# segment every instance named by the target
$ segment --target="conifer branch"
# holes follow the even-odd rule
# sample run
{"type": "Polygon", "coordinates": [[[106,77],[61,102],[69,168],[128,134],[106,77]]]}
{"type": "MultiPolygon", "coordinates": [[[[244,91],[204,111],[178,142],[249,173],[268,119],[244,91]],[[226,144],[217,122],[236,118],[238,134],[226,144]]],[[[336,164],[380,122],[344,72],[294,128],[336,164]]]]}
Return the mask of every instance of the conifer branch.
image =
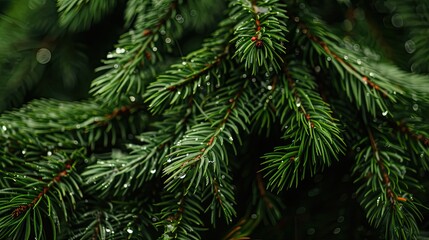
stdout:
{"type": "Polygon", "coordinates": [[[202,228],[203,224],[200,218],[200,215],[203,210],[200,205],[201,201],[200,197],[196,194],[190,195],[185,195],[185,191],[178,195],[180,196],[167,195],[165,200],[158,205],[164,206],[160,214],[161,221],[156,223],[155,226],[164,226],[164,232],[161,238],[166,239],[184,239],[184,238],[196,240],[201,239],[198,231],[205,230],[202,228]]]}
{"type": "Polygon", "coordinates": [[[144,79],[150,77],[154,69],[152,65],[161,57],[155,44],[160,38],[160,32],[171,19],[179,3],[177,0],[163,0],[151,6],[151,7],[140,20],[134,24],[134,29],[123,36],[114,53],[109,53],[105,62],[106,66],[99,68],[99,70],[109,70],[92,82],[92,87],[90,92],[101,98],[112,98],[119,102],[121,98],[121,93],[125,92],[127,94],[134,91],[137,94],[141,94],[145,84],[140,78],[144,79]],[[149,69],[143,70],[146,66],[147,64],[149,69]]]}
{"type": "Polygon", "coordinates": [[[230,56],[230,46],[228,42],[232,34],[230,29],[231,25],[231,19],[226,19],[220,23],[218,29],[213,33],[210,41],[206,40],[201,49],[191,53],[184,57],[182,64],[175,64],[164,74],[159,76],[156,81],[151,84],[145,95],[146,102],[150,102],[149,108],[156,114],[168,107],[174,106],[178,102],[191,96],[196,94],[201,91],[207,86],[206,92],[214,91],[214,87],[218,87],[222,84],[221,79],[225,72],[226,65],[230,56]]]}
{"type": "Polygon", "coordinates": [[[297,186],[298,182],[304,178],[307,172],[312,176],[318,171],[331,164],[331,158],[337,159],[338,155],[343,153],[344,145],[340,132],[335,120],[331,115],[331,111],[328,106],[321,98],[315,90],[317,85],[308,73],[307,68],[293,61],[291,61],[287,68],[284,68],[284,74],[279,76],[281,84],[285,91],[280,100],[278,109],[280,109],[279,114],[280,121],[283,125],[284,134],[283,138],[291,142],[286,145],[275,148],[274,152],[268,153],[264,156],[264,167],[262,171],[267,171],[266,176],[271,175],[268,186],[279,191],[285,186],[290,187],[293,185],[297,186]]]}
{"type": "Polygon", "coordinates": [[[392,142],[383,142],[386,147],[380,148],[383,140],[382,135],[387,132],[384,128],[377,131],[378,137],[374,134],[375,128],[367,129],[368,133],[368,137],[362,140],[359,144],[368,143],[370,146],[361,150],[356,156],[356,163],[353,172],[361,175],[355,180],[361,184],[357,192],[360,197],[361,204],[367,212],[367,216],[369,223],[378,228],[384,229],[387,238],[395,238],[412,239],[416,238],[418,231],[417,220],[422,218],[419,208],[422,205],[411,195],[410,190],[419,190],[422,188],[410,174],[411,169],[405,166],[404,162],[409,160],[404,155],[403,149],[392,142]]]}
{"type": "Polygon", "coordinates": [[[280,65],[283,61],[281,57],[286,51],[284,45],[286,41],[285,35],[287,31],[286,24],[287,19],[285,5],[276,0],[262,1],[234,0],[230,5],[231,10],[230,17],[237,20],[234,33],[235,37],[231,42],[235,42],[236,51],[233,57],[237,57],[239,62],[244,62],[245,69],[252,69],[252,74],[255,75],[259,67],[263,66],[268,73],[270,68],[276,71],[280,69],[280,65]]]}

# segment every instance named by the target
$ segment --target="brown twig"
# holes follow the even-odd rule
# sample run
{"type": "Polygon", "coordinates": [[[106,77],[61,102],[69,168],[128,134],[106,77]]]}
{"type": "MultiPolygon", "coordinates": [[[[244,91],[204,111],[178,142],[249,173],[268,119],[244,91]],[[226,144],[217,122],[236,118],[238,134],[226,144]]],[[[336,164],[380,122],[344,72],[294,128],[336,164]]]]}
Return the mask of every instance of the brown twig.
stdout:
{"type": "Polygon", "coordinates": [[[44,186],[42,191],[29,203],[25,205],[22,205],[17,208],[13,210],[12,214],[11,214],[13,218],[17,218],[23,214],[29,209],[33,207],[45,194],[47,194],[50,189],[53,185],[52,183],[56,183],[60,182],[63,177],[67,176],[68,172],[66,171],[71,168],[71,164],[70,163],[66,163],[65,165],[65,169],[61,171],[45,186],[44,186]]]}
{"type": "Polygon", "coordinates": [[[388,198],[391,204],[393,205],[395,204],[397,199],[391,187],[391,181],[385,166],[379,155],[379,150],[376,142],[372,132],[369,128],[368,133],[371,145],[372,150],[373,150],[377,164],[381,172],[384,185],[385,185],[386,191],[386,195],[388,198]]]}

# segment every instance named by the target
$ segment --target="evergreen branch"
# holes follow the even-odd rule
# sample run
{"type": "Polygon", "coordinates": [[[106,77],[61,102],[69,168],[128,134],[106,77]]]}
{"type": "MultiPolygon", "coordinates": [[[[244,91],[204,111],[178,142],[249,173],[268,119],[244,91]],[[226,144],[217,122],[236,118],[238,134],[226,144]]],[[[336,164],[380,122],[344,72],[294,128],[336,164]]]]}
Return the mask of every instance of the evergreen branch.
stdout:
{"type": "Polygon", "coordinates": [[[280,82],[285,90],[285,94],[280,95],[281,98],[277,100],[279,112],[278,115],[285,130],[283,138],[292,142],[285,146],[276,147],[274,151],[265,155],[264,167],[263,171],[267,171],[266,176],[271,175],[268,186],[279,191],[285,186],[290,187],[293,185],[297,186],[299,180],[304,178],[307,171],[313,176],[318,170],[330,165],[332,158],[337,159],[339,154],[342,154],[344,150],[344,143],[335,119],[331,115],[331,111],[327,103],[324,102],[315,90],[317,85],[309,74],[307,68],[292,61],[285,70],[284,75],[279,76],[280,82]]]}
{"type": "Polygon", "coordinates": [[[227,19],[219,24],[218,30],[213,33],[209,42],[207,39],[202,48],[187,55],[181,64],[176,64],[172,65],[170,70],[166,71],[166,74],[158,76],[157,81],[153,82],[145,94],[146,101],[150,103],[150,107],[153,112],[158,113],[168,107],[176,104],[180,101],[202,90],[206,84],[207,86],[206,92],[212,92],[214,87],[220,87],[222,77],[225,72],[227,61],[229,57],[229,47],[228,42],[231,35],[231,20],[227,19]]]}
{"type": "Polygon", "coordinates": [[[285,54],[285,48],[283,44],[286,40],[285,35],[287,31],[286,24],[287,18],[284,4],[280,3],[276,0],[260,1],[236,0],[230,4],[231,11],[230,17],[238,22],[234,29],[235,38],[230,42],[234,42],[237,49],[233,57],[238,57],[238,61],[244,64],[246,69],[252,69],[252,74],[256,74],[259,67],[263,66],[267,72],[270,71],[270,68],[276,71],[280,69],[280,65],[283,61],[281,56],[285,54]]]}
{"type": "Polygon", "coordinates": [[[66,102],[55,100],[36,100],[17,111],[4,114],[0,117],[2,135],[0,139],[3,139],[5,145],[9,143],[13,147],[31,145],[38,145],[42,148],[73,148],[77,146],[89,146],[94,148],[96,143],[101,142],[106,146],[110,143],[114,145],[118,137],[126,138],[127,131],[124,126],[125,123],[134,122],[130,132],[135,132],[139,130],[138,123],[145,117],[137,111],[141,106],[135,104],[125,105],[120,108],[110,109],[112,108],[100,108],[100,105],[96,102],[89,101],[85,102],[66,102]],[[127,122],[124,121],[123,117],[127,117],[127,122]]]}
{"type": "Polygon", "coordinates": [[[63,27],[67,28],[72,31],[80,31],[85,30],[89,28],[95,23],[99,22],[106,14],[113,10],[116,4],[116,0],[93,0],[89,1],[85,0],[57,0],[57,4],[59,16],[59,24],[63,27]]]}
{"type": "Polygon", "coordinates": [[[252,78],[252,82],[256,83],[256,87],[262,90],[254,97],[257,102],[253,113],[251,114],[252,118],[251,122],[253,122],[252,131],[256,131],[260,134],[264,130],[266,130],[267,137],[271,127],[276,121],[278,113],[277,107],[279,106],[278,100],[283,98],[281,95],[283,95],[285,90],[278,86],[278,77],[279,76],[275,75],[270,78],[270,83],[267,83],[261,79],[252,78]],[[263,91],[266,89],[267,91],[263,91]]]}
{"type": "Polygon", "coordinates": [[[114,53],[108,53],[105,65],[97,70],[109,70],[93,81],[90,92],[94,95],[103,98],[114,99],[119,102],[124,91],[127,94],[132,91],[138,94],[142,93],[145,84],[142,79],[149,79],[154,70],[152,65],[161,57],[155,44],[160,38],[161,31],[165,31],[165,25],[174,23],[172,17],[179,3],[179,0],[161,0],[151,6],[143,16],[140,21],[134,24],[134,29],[123,35],[114,53]],[[144,71],[143,67],[150,67],[144,71]]]}
{"type": "MultiPolygon", "coordinates": [[[[101,197],[107,197],[127,194],[131,190],[136,190],[143,186],[144,183],[158,177],[165,159],[170,150],[170,146],[184,134],[191,111],[190,107],[183,110],[177,107],[169,113],[167,112],[162,119],[152,124],[155,130],[142,133],[137,138],[140,142],[137,144],[127,144],[126,147],[130,150],[130,154],[124,154],[120,152],[113,152],[108,157],[99,156],[99,160],[95,164],[88,166],[82,174],[88,187],[89,191],[97,191],[101,197]],[[184,115],[178,123],[177,119],[179,115],[184,115]]],[[[167,163],[171,161],[170,158],[167,163]]]]}
{"type": "Polygon", "coordinates": [[[414,72],[429,73],[429,49],[427,46],[425,37],[428,33],[429,23],[429,15],[428,13],[429,5],[427,1],[415,0],[407,0],[403,1],[391,0],[387,4],[395,4],[395,8],[392,10],[393,17],[399,17],[403,22],[402,28],[408,33],[409,38],[405,43],[405,49],[408,54],[413,54],[409,62],[412,71],[414,72]]]}
{"type": "Polygon", "coordinates": [[[425,124],[423,119],[417,117],[408,118],[410,119],[405,118],[400,122],[390,124],[395,131],[397,132],[396,136],[400,144],[403,148],[408,150],[409,157],[411,158],[416,166],[420,168],[422,167],[424,170],[429,171],[429,138],[427,135],[427,130],[429,126],[425,124]]]}
{"type": "Polygon", "coordinates": [[[67,210],[73,210],[76,203],[74,194],[82,195],[78,186],[80,179],[74,170],[74,166],[77,160],[82,157],[80,152],[78,151],[68,155],[61,153],[55,154],[46,158],[47,161],[38,164],[28,163],[29,170],[19,173],[12,173],[1,170],[0,175],[10,182],[10,187],[0,190],[0,207],[0,238],[27,239],[30,235],[40,239],[46,239],[48,233],[55,240],[65,220],[67,222],[70,218],[67,210]],[[50,228],[50,233],[45,230],[50,228]]]}
{"type": "MultiPolygon", "coordinates": [[[[315,67],[324,67],[328,70],[330,63],[334,65],[333,73],[340,76],[341,82],[333,82],[333,86],[339,91],[346,93],[350,100],[356,103],[358,107],[363,107],[371,112],[374,117],[377,113],[379,109],[385,117],[389,112],[389,104],[399,102],[407,102],[411,93],[415,94],[421,99],[426,99],[428,95],[428,91],[427,82],[424,76],[412,75],[408,74],[390,65],[380,61],[380,56],[371,52],[369,49],[356,48],[354,44],[340,39],[337,36],[330,34],[326,26],[322,25],[320,20],[314,17],[314,21],[307,19],[311,16],[303,16],[299,17],[294,17],[296,24],[298,44],[305,45],[305,39],[301,38],[303,36],[310,41],[311,50],[305,52],[305,54],[310,54],[317,53],[319,58],[320,66],[312,66],[315,67]],[[404,83],[405,78],[412,79],[404,83]],[[383,73],[379,69],[384,69],[383,73]],[[326,60],[321,57],[325,56],[326,60]]],[[[313,63],[313,56],[309,56],[313,63]]]]}
{"type": "Polygon", "coordinates": [[[128,200],[127,202],[121,201],[107,202],[100,204],[100,202],[92,200],[86,200],[85,205],[84,205],[78,207],[79,213],[69,224],[72,231],[66,235],[69,239],[101,239],[118,240],[126,238],[127,239],[153,239],[151,236],[153,229],[149,227],[155,219],[150,220],[150,211],[153,211],[153,207],[148,202],[147,198],[143,199],[141,197],[138,201],[132,200],[128,200]]]}
{"type": "Polygon", "coordinates": [[[362,184],[357,191],[361,199],[361,204],[367,212],[367,216],[369,223],[378,228],[383,228],[385,231],[385,238],[390,239],[416,239],[419,231],[416,220],[423,218],[418,208],[422,205],[413,198],[412,194],[406,190],[411,188],[420,190],[421,188],[416,179],[410,177],[407,171],[412,171],[412,169],[406,167],[403,161],[407,160],[401,147],[392,142],[384,142],[385,148],[381,149],[380,147],[383,142],[383,131],[388,132],[384,129],[379,130],[380,137],[376,136],[372,129],[368,129],[368,138],[363,139],[360,143],[369,143],[370,147],[362,149],[356,156],[356,164],[354,167],[353,172],[360,175],[356,181],[362,184]]]}
{"type": "Polygon", "coordinates": [[[233,82],[238,77],[232,77],[228,81],[231,85],[227,84],[216,92],[220,99],[217,103],[208,102],[207,107],[207,112],[203,112],[202,118],[213,119],[212,123],[204,122],[195,125],[185,133],[185,138],[176,143],[170,156],[172,161],[169,165],[164,168],[165,175],[170,175],[167,179],[167,188],[171,190],[175,188],[180,182],[189,180],[187,191],[193,186],[199,185],[201,179],[210,174],[215,174],[208,179],[219,179],[221,175],[220,167],[227,163],[227,154],[226,149],[222,146],[225,138],[232,142],[234,132],[239,137],[239,131],[235,124],[241,125],[246,130],[246,122],[248,122],[248,110],[246,113],[246,100],[248,97],[245,90],[249,85],[247,81],[239,82],[233,82]],[[208,170],[209,164],[213,161],[220,162],[215,164],[208,170]],[[222,101],[225,105],[218,105],[222,101]],[[192,172],[191,176],[187,173],[192,172]]]}
{"type": "Polygon", "coordinates": [[[200,239],[199,231],[204,231],[203,223],[200,217],[203,210],[201,207],[201,198],[196,194],[186,194],[186,190],[177,195],[169,194],[164,195],[164,200],[157,205],[163,206],[160,216],[161,221],[156,223],[155,226],[164,226],[164,234],[158,239],[191,239],[196,240],[200,239]]]}
{"type": "Polygon", "coordinates": [[[211,182],[211,187],[206,187],[203,195],[203,201],[207,199],[212,199],[209,206],[207,207],[206,211],[211,211],[211,224],[216,227],[216,219],[221,217],[222,213],[223,214],[227,223],[232,222],[232,218],[236,216],[236,211],[234,207],[236,204],[235,200],[235,196],[233,187],[232,178],[226,171],[219,179],[215,178],[215,179],[206,180],[206,186],[211,182]]]}

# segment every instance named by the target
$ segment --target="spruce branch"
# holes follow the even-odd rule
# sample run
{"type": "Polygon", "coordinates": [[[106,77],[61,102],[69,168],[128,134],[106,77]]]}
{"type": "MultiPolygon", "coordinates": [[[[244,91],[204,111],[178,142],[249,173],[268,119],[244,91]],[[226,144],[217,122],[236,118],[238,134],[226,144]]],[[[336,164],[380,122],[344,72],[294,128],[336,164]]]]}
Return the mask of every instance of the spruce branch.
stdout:
{"type": "Polygon", "coordinates": [[[93,0],[89,1],[85,0],[57,0],[57,4],[59,16],[59,24],[63,27],[67,28],[71,31],[80,31],[88,29],[92,25],[100,20],[115,7],[117,1],[111,0],[93,0]]]}
{"type": "Polygon", "coordinates": [[[9,187],[0,190],[0,223],[0,238],[27,239],[31,236],[37,237],[39,239],[46,239],[49,235],[55,239],[60,231],[62,224],[70,219],[70,210],[74,211],[76,204],[75,194],[77,198],[82,198],[82,193],[79,187],[80,177],[76,173],[74,167],[78,161],[82,158],[82,154],[79,150],[70,154],[62,153],[56,153],[47,157],[39,164],[31,163],[26,164],[28,169],[16,173],[4,171],[0,171],[1,176],[9,181],[9,187]],[[51,231],[46,233],[47,228],[51,231]]]}
{"type": "MultiPolygon", "coordinates": [[[[113,152],[107,156],[99,156],[96,163],[88,166],[82,174],[89,189],[93,192],[99,192],[100,196],[105,198],[110,196],[125,195],[131,190],[135,191],[151,180],[158,177],[162,171],[162,167],[167,156],[170,152],[170,147],[184,135],[186,128],[188,119],[192,112],[192,106],[182,109],[178,107],[169,112],[165,113],[162,119],[149,125],[154,129],[151,131],[147,131],[137,136],[138,143],[131,144],[125,144],[130,153],[113,152]],[[182,115],[182,119],[177,123],[177,118],[182,115]]],[[[171,161],[170,158],[167,162],[171,161]]]]}
{"type": "Polygon", "coordinates": [[[382,112],[385,117],[392,109],[391,104],[399,102],[407,102],[410,98],[411,93],[418,94],[419,98],[426,99],[428,95],[426,86],[427,82],[424,76],[410,75],[392,66],[381,61],[379,55],[372,53],[368,48],[358,47],[352,42],[343,41],[329,31],[319,18],[309,15],[302,15],[293,17],[297,31],[297,35],[295,36],[300,44],[305,44],[305,40],[302,36],[309,40],[311,49],[304,52],[312,63],[314,58],[319,59],[319,65],[312,66],[318,68],[322,67],[329,71],[334,72],[340,76],[340,82],[333,82],[333,86],[339,91],[345,91],[349,99],[357,104],[357,106],[367,109],[375,116],[378,112],[382,112]],[[408,82],[404,82],[403,78],[413,78],[413,81],[408,82]],[[329,70],[331,64],[335,67],[329,70]],[[383,73],[378,69],[384,69],[383,73]],[[316,53],[318,56],[312,56],[316,53]]]}
{"type": "Polygon", "coordinates": [[[130,131],[136,133],[140,128],[139,123],[146,118],[139,110],[141,106],[132,102],[119,108],[106,107],[101,109],[99,103],[94,101],[76,102],[67,102],[56,100],[47,100],[43,99],[34,101],[17,111],[4,114],[0,117],[2,123],[1,130],[2,134],[0,138],[4,140],[5,144],[13,147],[20,146],[25,148],[26,145],[38,145],[42,149],[51,150],[55,148],[74,148],[77,146],[82,146],[94,148],[98,142],[106,146],[110,144],[114,145],[119,137],[126,138],[127,133],[123,125],[129,123],[133,123],[130,131]],[[45,111],[49,109],[49,113],[45,111]]]}
{"type": "Polygon", "coordinates": [[[280,69],[280,65],[283,61],[281,57],[286,51],[284,45],[287,41],[285,35],[287,31],[286,24],[287,19],[286,12],[286,5],[276,0],[262,1],[237,0],[230,3],[230,17],[237,22],[234,33],[235,37],[231,42],[235,43],[236,51],[233,57],[237,57],[239,62],[244,63],[246,69],[252,69],[252,75],[256,74],[259,67],[263,66],[267,72],[271,69],[277,71],[280,69]]]}
{"type": "Polygon", "coordinates": [[[104,61],[105,66],[99,68],[98,70],[108,71],[96,79],[92,83],[92,87],[90,91],[93,95],[102,98],[114,99],[118,103],[124,94],[134,93],[139,95],[143,92],[144,86],[148,83],[142,80],[151,78],[154,71],[154,65],[161,57],[158,51],[156,44],[161,38],[161,32],[166,30],[170,31],[171,28],[166,28],[166,26],[175,23],[172,19],[180,1],[174,0],[162,0],[146,8],[147,10],[143,16],[134,24],[134,28],[127,33],[123,35],[114,52],[107,55],[107,60],[104,61]]]}
{"type": "Polygon", "coordinates": [[[280,110],[279,117],[283,126],[284,133],[283,138],[292,142],[284,146],[280,146],[275,148],[274,152],[268,153],[264,156],[264,166],[263,171],[267,171],[266,176],[270,176],[270,180],[268,186],[279,191],[285,186],[289,187],[296,186],[308,173],[312,176],[318,171],[331,164],[331,159],[338,159],[338,156],[344,152],[344,143],[341,136],[341,132],[334,119],[328,104],[324,102],[315,90],[317,85],[309,73],[307,68],[295,62],[291,62],[284,70],[284,74],[279,76],[280,80],[279,82],[285,90],[285,94],[282,95],[283,100],[278,101],[280,110]]]}
{"type": "Polygon", "coordinates": [[[410,173],[415,174],[413,170],[405,165],[404,161],[409,161],[401,147],[392,142],[387,142],[383,135],[382,130],[378,130],[376,136],[373,128],[368,128],[368,137],[362,140],[360,144],[368,142],[370,146],[359,151],[356,157],[356,164],[353,170],[354,173],[359,175],[355,182],[360,182],[361,185],[357,191],[360,197],[361,204],[367,212],[367,216],[369,223],[378,228],[384,229],[386,238],[405,239],[416,239],[418,232],[417,220],[421,220],[423,216],[418,208],[422,206],[417,200],[413,198],[412,190],[421,190],[422,187],[418,184],[417,180],[410,176],[410,173]],[[381,150],[381,143],[385,146],[381,150]]]}
{"type": "Polygon", "coordinates": [[[160,214],[161,221],[157,222],[154,226],[163,226],[164,230],[163,235],[158,239],[190,239],[197,240],[201,238],[198,232],[204,230],[202,221],[199,217],[203,211],[200,204],[202,199],[196,194],[185,194],[186,190],[175,195],[171,194],[166,194],[163,200],[158,205],[163,207],[160,214]]]}
{"type": "Polygon", "coordinates": [[[158,113],[167,108],[173,106],[184,99],[197,94],[199,91],[212,92],[215,86],[219,87],[222,83],[221,80],[226,71],[229,57],[229,46],[228,42],[231,36],[231,20],[227,19],[219,23],[218,30],[213,33],[211,38],[204,43],[202,48],[189,54],[183,58],[183,62],[172,65],[170,69],[164,74],[158,76],[157,80],[150,85],[144,96],[147,102],[151,102],[149,106],[154,113],[158,113]]]}

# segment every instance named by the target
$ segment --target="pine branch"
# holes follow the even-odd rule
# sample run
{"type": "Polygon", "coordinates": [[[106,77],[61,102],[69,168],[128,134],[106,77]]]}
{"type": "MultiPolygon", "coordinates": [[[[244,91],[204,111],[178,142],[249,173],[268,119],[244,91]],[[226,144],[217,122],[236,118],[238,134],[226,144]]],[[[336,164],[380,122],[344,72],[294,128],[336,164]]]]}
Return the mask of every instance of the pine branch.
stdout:
{"type": "MultiPolygon", "coordinates": [[[[166,28],[166,26],[175,23],[172,19],[174,13],[179,3],[177,0],[162,0],[151,6],[146,8],[147,10],[140,20],[134,24],[134,28],[122,36],[116,47],[115,52],[107,55],[108,59],[104,61],[105,66],[99,68],[98,70],[108,71],[96,79],[92,83],[91,93],[101,99],[111,99],[118,103],[123,95],[132,93],[140,95],[143,91],[148,79],[152,77],[154,70],[154,65],[161,57],[158,51],[156,44],[161,38],[161,34],[166,34],[166,30],[171,31],[172,28],[166,28]]],[[[166,37],[167,44],[171,42],[171,38],[166,37]]],[[[172,34],[169,31],[168,35],[172,34]]]]}
{"type": "Polygon", "coordinates": [[[213,91],[215,87],[220,87],[222,78],[226,72],[229,57],[229,46],[228,42],[231,36],[231,21],[228,19],[220,23],[217,31],[214,32],[211,39],[206,41],[201,49],[191,53],[184,57],[182,63],[173,65],[164,75],[159,75],[156,81],[151,84],[148,90],[145,94],[146,101],[150,103],[149,107],[154,113],[158,113],[167,108],[173,106],[179,102],[205,89],[205,92],[209,93],[213,91]]]}
{"type": "Polygon", "coordinates": [[[158,205],[163,207],[160,216],[161,221],[156,223],[155,226],[164,226],[164,232],[160,239],[192,239],[197,240],[201,238],[198,232],[204,230],[202,220],[199,218],[203,210],[200,204],[202,199],[196,194],[189,194],[185,195],[186,191],[183,191],[176,195],[170,194],[165,195],[164,200],[160,203],[158,205]]]}
{"type": "Polygon", "coordinates": [[[381,131],[388,132],[384,130],[379,131],[380,137],[376,137],[373,129],[368,127],[368,138],[363,139],[360,143],[369,143],[370,147],[364,148],[356,155],[356,163],[353,172],[360,175],[356,181],[361,184],[357,192],[360,196],[361,204],[367,212],[367,216],[369,223],[378,228],[384,229],[386,238],[391,239],[416,239],[419,231],[417,224],[417,220],[421,220],[423,216],[418,209],[421,205],[408,190],[421,190],[422,187],[418,184],[417,180],[410,176],[409,172],[415,172],[410,168],[406,167],[404,161],[410,160],[405,157],[402,149],[393,142],[387,142],[381,131]],[[381,148],[383,142],[385,147],[381,148]]]}
{"type": "Polygon", "coordinates": [[[287,32],[286,23],[287,18],[286,13],[286,6],[276,0],[260,1],[237,0],[230,3],[230,17],[238,22],[234,29],[235,38],[231,42],[235,43],[236,51],[233,57],[237,57],[239,62],[244,63],[246,69],[252,69],[252,75],[257,73],[259,67],[263,66],[268,73],[272,69],[277,72],[280,68],[280,65],[283,61],[281,56],[285,54],[284,42],[286,42],[285,33],[287,32]]]}
{"type": "Polygon", "coordinates": [[[344,144],[340,132],[335,120],[331,115],[331,111],[328,106],[314,90],[317,86],[305,66],[301,66],[295,62],[291,62],[285,70],[284,75],[279,76],[279,82],[285,90],[285,92],[278,101],[280,111],[279,116],[283,125],[284,134],[283,138],[291,142],[284,146],[276,147],[274,152],[266,154],[263,171],[267,171],[266,175],[271,177],[268,186],[279,191],[285,186],[289,187],[296,186],[308,173],[312,176],[318,171],[331,164],[331,159],[337,159],[339,154],[343,154],[344,144]]]}
{"type": "Polygon", "coordinates": [[[295,36],[300,45],[305,45],[305,39],[301,37],[304,36],[310,41],[310,50],[304,52],[312,63],[317,56],[320,65],[314,65],[313,67],[318,68],[322,67],[329,71],[329,67],[332,63],[335,68],[330,70],[339,76],[340,82],[333,82],[334,87],[339,91],[344,91],[351,101],[355,102],[357,106],[369,110],[374,117],[378,112],[382,112],[384,116],[389,114],[390,105],[399,101],[406,102],[412,92],[423,99],[427,99],[427,82],[423,76],[410,75],[388,64],[381,62],[379,55],[373,53],[368,49],[354,49],[353,44],[341,40],[327,29],[317,17],[306,15],[305,16],[293,17],[296,23],[297,35],[295,36]],[[411,78],[414,80],[407,82],[403,81],[404,78],[411,78]],[[382,72],[378,69],[386,69],[382,72]],[[313,58],[314,53],[318,55],[313,58]],[[327,62],[322,57],[326,57],[327,62]],[[313,21],[308,18],[316,19],[313,21]]]}
{"type": "Polygon", "coordinates": [[[85,0],[57,0],[57,4],[59,16],[59,24],[63,27],[67,28],[71,31],[80,31],[88,29],[93,24],[98,22],[108,13],[113,10],[117,2],[113,0],[93,0],[89,1],[85,0]]]}
{"type": "Polygon", "coordinates": [[[126,138],[129,130],[123,126],[128,123],[133,122],[131,132],[135,132],[139,130],[139,122],[146,116],[138,112],[140,106],[134,103],[120,108],[101,108],[97,102],[90,101],[84,102],[66,102],[55,100],[38,100],[32,102],[19,110],[5,114],[0,117],[2,124],[1,128],[2,134],[0,137],[4,141],[3,145],[14,147],[20,146],[25,148],[26,145],[39,145],[41,149],[51,150],[55,148],[74,148],[77,146],[87,146],[94,148],[97,143],[101,143],[106,146],[109,144],[115,144],[119,137],[126,138]]]}
{"type": "MultiPolygon", "coordinates": [[[[170,113],[166,113],[162,119],[150,125],[154,131],[147,131],[135,137],[140,141],[138,143],[125,145],[131,153],[113,152],[106,157],[100,156],[96,163],[88,166],[82,174],[84,178],[89,190],[93,192],[98,192],[99,196],[105,198],[119,195],[124,196],[132,190],[135,191],[141,188],[146,183],[154,178],[158,178],[162,170],[162,166],[165,162],[166,157],[170,152],[170,147],[182,137],[185,133],[188,119],[192,112],[190,107],[181,109],[177,108],[170,113]],[[178,123],[177,118],[181,116],[183,117],[178,123]]],[[[170,158],[167,163],[172,160],[170,158]]]]}
{"type": "Polygon", "coordinates": [[[1,170],[0,175],[9,182],[10,187],[0,190],[0,230],[0,238],[27,239],[31,236],[41,239],[46,239],[48,235],[55,239],[61,228],[61,225],[71,217],[68,211],[73,210],[76,204],[76,200],[74,194],[78,195],[76,197],[81,198],[82,194],[78,186],[81,181],[79,176],[74,170],[74,166],[82,157],[81,153],[78,151],[69,155],[64,153],[59,153],[46,157],[45,161],[37,163],[27,163],[27,170],[14,173],[1,170]],[[52,203],[59,203],[59,205],[52,203]]]}

